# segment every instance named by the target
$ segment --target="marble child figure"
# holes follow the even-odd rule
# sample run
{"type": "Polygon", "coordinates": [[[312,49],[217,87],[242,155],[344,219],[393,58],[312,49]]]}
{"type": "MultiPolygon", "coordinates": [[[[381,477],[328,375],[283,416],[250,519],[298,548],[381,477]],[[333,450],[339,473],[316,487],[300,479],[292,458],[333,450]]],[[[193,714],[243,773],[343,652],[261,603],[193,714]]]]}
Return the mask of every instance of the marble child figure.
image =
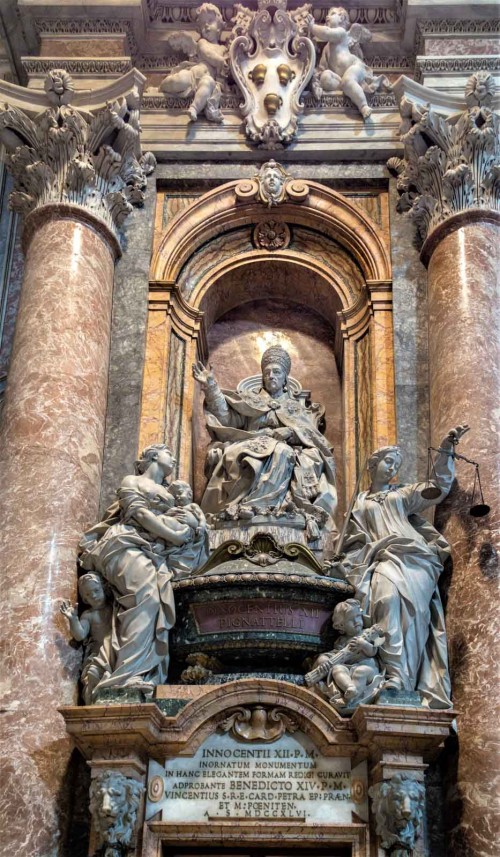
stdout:
{"type": "Polygon", "coordinates": [[[326,25],[318,25],[311,14],[308,21],[310,35],[320,42],[326,42],[318,67],[313,78],[312,87],[315,97],[321,97],[323,91],[327,93],[340,90],[351,99],[365,121],[373,112],[368,105],[365,92],[373,92],[383,86],[389,88],[388,80],[384,76],[376,77],[363,60],[360,47],[361,43],[372,38],[370,32],[359,24],[350,25],[349,15],[344,7],[331,7],[326,17],[326,25]]]}
{"type": "Polygon", "coordinates": [[[401,485],[393,483],[401,464],[401,452],[398,446],[384,447],[374,452],[368,462],[371,484],[369,490],[359,494],[354,505],[343,548],[344,554],[340,563],[333,563],[332,572],[341,574],[354,586],[363,611],[372,623],[380,625],[385,633],[385,638],[379,649],[378,656],[386,672],[385,689],[419,691],[425,705],[432,708],[451,708],[446,637],[443,609],[438,588],[438,580],[450,551],[448,543],[421,514],[449,494],[454,477],[454,447],[468,428],[465,424],[451,430],[443,440],[434,465],[436,477],[435,484],[441,493],[431,500],[421,495],[428,483],[401,485]]]}
{"type": "Polygon", "coordinates": [[[206,514],[231,520],[251,521],[254,516],[279,517],[285,522],[286,516],[301,517],[317,534],[319,526],[333,526],[332,516],[336,506],[335,466],[332,449],[318,429],[313,412],[293,391],[293,379],[289,379],[291,364],[290,356],[280,345],[266,349],[261,362],[262,377],[256,376],[241,382],[236,392],[221,390],[211,370],[198,363],[193,368],[194,376],[204,390],[207,427],[213,441],[208,458],[212,470],[201,504],[206,514]]]}
{"type": "Polygon", "coordinates": [[[82,600],[88,608],[78,618],[78,605],[72,606],[69,602],[63,601],[60,607],[60,611],[68,621],[73,638],[80,642],[84,642],[84,657],[81,678],[83,699],[86,705],[90,705],[95,687],[104,674],[107,659],[100,656],[101,649],[105,649],[109,646],[111,629],[112,606],[105,593],[102,579],[98,573],[88,573],[81,576],[78,582],[78,588],[82,600]]]}
{"type": "Polygon", "coordinates": [[[193,502],[193,492],[190,484],[182,480],[176,480],[168,486],[169,493],[172,497],[174,505],[166,511],[167,517],[180,520],[183,524],[189,527],[191,537],[183,545],[167,547],[166,558],[168,566],[176,578],[183,577],[200,568],[206,561],[209,555],[208,532],[208,525],[204,514],[199,505],[193,502]]]}
{"type": "Polygon", "coordinates": [[[340,632],[332,651],[322,654],[316,659],[313,670],[306,677],[306,683],[310,685],[319,682],[319,687],[335,708],[341,710],[345,708],[372,701],[381,689],[383,677],[379,663],[376,658],[378,647],[384,638],[384,633],[379,625],[364,630],[360,603],[354,599],[348,599],[336,606],[333,612],[332,621],[333,628],[340,632]],[[326,678],[326,682],[322,683],[321,678],[326,678]]]}
{"type": "Polygon", "coordinates": [[[224,25],[220,11],[214,4],[204,3],[196,11],[196,24],[200,37],[196,42],[188,33],[178,33],[168,37],[169,44],[175,49],[184,51],[191,58],[176,66],[160,84],[160,90],[170,95],[193,98],[188,110],[190,121],[195,121],[202,112],[209,121],[218,122],[224,121],[220,110],[221,88],[220,83],[227,73],[227,52],[224,45],[219,44],[220,35],[224,25]]]}

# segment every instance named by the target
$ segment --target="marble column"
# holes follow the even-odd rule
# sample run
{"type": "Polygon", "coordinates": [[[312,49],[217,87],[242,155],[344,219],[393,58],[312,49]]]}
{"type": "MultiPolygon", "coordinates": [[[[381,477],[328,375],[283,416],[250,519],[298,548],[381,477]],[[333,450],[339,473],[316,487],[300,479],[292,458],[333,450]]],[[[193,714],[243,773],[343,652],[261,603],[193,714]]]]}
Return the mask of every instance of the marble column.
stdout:
{"type": "Polygon", "coordinates": [[[135,92],[91,115],[52,101],[45,111],[30,114],[8,105],[0,113],[0,134],[13,152],[7,161],[15,179],[11,205],[25,215],[24,240],[25,270],[0,432],[2,579],[0,622],[4,673],[1,789],[4,824],[0,840],[0,854],[33,854],[54,857],[74,852],[67,842],[67,823],[71,808],[71,748],[57,707],[76,702],[81,650],[69,646],[68,628],[58,609],[62,599],[76,600],[76,546],[83,530],[97,519],[105,427],[114,263],[120,251],[116,228],[130,209],[131,189],[139,194],[138,182],[145,183],[137,157],[138,131],[131,122],[122,139],[99,147],[120,123],[128,124],[137,100],[135,92]],[[132,165],[137,183],[125,184],[132,165]],[[39,132],[51,126],[52,137],[39,132]]]}
{"type": "MultiPolygon", "coordinates": [[[[402,209],[410,212],[424,240],[421,257],[428,270],[429,366],[431,442],[434,447],[452,425],[467,422],[471,428],[457,451],[480,463],[485,501],[492,506],[488,517],[476,518],[469,516],[475,468],[457,461],[457,480],[449,498],[437,509],[436,523],[452,546],[452,570],[447,582],[446,617],[454,707],[458,715],[458,753],[448,760],[445,786],[448,854],[469,857],[498,854],[498,781],[494,783],[499,766],[498,689],[498,604],[500,492],[500,437],[498,404],[500,387],[500,232],[498,118],[492,107],[494,87],[489,75],[479,73],[469,80],[459,116],[456,103],[433,109],[433,91],[422,87],[420,104],[405,97],[401,83],[398,94],[403,123],[404,160],[390,164],[398,171],[402,209]]],[[[413,95],[419,96],[419,88],[413,84],[413,95]]]]}
{"type": "Polygon", "coordinates": [[[500,512],[500,431],[498,406],[500,387],[500,223],[477,222],[460,226],[437,241],[429,261],[429,350],[431,441],[435,447],[448,427],[466,421],[472,427],[457,451],[481,463],[481,478],[486,501],[492,507],[486,519],[469,516],[475,469],[464,463],[457,463],[457,483],[447,501],[438,509],[435,522],[453,547],[453,565],[447,603],[447,629],[454,705],[458,713],[458,792],[451,785],[448,812],[450,854],[497,854],[496,831],[499,820],[495,810],[498,783],[496,779],[500,761],[498,715],[500,698],[498,684],[498,599],[500,512]]]}

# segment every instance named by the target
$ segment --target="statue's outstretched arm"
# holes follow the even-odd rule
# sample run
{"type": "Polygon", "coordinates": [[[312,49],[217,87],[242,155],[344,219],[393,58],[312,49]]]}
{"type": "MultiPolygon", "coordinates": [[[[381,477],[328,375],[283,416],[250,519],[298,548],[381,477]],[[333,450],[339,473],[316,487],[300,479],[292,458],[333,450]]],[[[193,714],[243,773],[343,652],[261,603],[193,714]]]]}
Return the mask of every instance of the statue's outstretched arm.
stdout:
{"type": "Polygon", "coordinates": [[[230,410],[225,398],[216,380],[211,367],[206,367],[200,360],[192,366],[194,379],[200,384],[204,392],[205,398],[205,403],[208,411],[219,419],[223,425],[230,425],[230,410]]]}

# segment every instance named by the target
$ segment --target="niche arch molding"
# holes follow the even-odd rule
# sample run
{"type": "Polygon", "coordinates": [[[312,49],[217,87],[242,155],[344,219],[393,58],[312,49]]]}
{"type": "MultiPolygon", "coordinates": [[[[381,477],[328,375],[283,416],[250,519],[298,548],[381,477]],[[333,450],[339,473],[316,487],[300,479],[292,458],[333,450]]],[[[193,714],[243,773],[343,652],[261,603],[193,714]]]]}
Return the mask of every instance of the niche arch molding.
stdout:
{"type": "MultiPolygon", "coordinates": [[[[192,420],[195,385],[189,366],[197,359],[208,359],[207,334],[212,324],[227,311],[247,301],[260,299],[250,288],[239,289],[237,280],[254,272],[260,274],[273,266],[284,266],[291,272],[290,282],[315,281],[315,303],[312,307],[335,329],[335,352],[342,373],[344,428],[343,438],[346,493],[353,489],[357,473],[371,447],[394,443],[395,431],[391,270],[389,250],[382,229],[351,199],[316,182],[307,182],[309,193],[303,201],[290,201],[270,209],[258,201],[238,200],[236,180],[205,193],[179,212],[161,235],[151,266],[149,310],[141,418],[140,447],[162,441],[172,445],[183,478],[192,478],[192,420]],[[322,259],[315,253],[289,247],[272,251],[249,246],[249,236],[256,225],[275,219],[291,227],[300,227],[320,236],[325,248],[322,259]],[[197,280],[188,294],[182,287],[183,273],[192,260],[196,260],[197,280]],[[216,250],[232,235],[231,253],[227,258],[216,250]],[[248,238],[239,240],[237,230],[248,238]]],[[[307,287],[302,295],[298,286],[287,295],[275,293],[271,283],[267,297],[277,297],[308,306],[307,287]]]]}

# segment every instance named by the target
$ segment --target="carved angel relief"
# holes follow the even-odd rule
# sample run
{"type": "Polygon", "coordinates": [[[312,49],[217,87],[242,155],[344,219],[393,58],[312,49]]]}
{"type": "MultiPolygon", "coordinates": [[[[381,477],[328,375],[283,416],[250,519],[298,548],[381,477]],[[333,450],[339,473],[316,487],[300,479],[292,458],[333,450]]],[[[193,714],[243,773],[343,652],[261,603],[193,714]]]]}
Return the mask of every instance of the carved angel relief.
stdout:
{"type": "Polygon", "coordinates": [[[315,51],[311,39],[300,33],[305,11],[311,9],[307,5],[291,12],[286,11],[287,0],[259,0],[257,12],[251,12],[239,4],[235,5],[235,14],[229,60],[231,72],[244,98],[241,108],[245,121],[245,131],[250,141],[268,149],[279,149],[290,143],[296,134],[298,117],[303,111],[301,96],[314,71],[315,51]]]}
{"type": "Polygon", "coordinates": [[[325,43],[317,69],[314,75],[311,87],[315,98],[319,100],[324,92],[328,93],[340,90],[350,99],[360,112],[364,121],[373,113],[367,102],[366,93],[372,93],[382,89],[390,90],[391,86],[386,76],[375,76],[370,68],[365,64],[362,49],[362,44],[371,40],[371,32],[360,24],[351,24],[347,10],[341,6],[329,8],[325,25],[318,25],[311,14],[307,20],[310,35],[320,43],[325,43]]]}

